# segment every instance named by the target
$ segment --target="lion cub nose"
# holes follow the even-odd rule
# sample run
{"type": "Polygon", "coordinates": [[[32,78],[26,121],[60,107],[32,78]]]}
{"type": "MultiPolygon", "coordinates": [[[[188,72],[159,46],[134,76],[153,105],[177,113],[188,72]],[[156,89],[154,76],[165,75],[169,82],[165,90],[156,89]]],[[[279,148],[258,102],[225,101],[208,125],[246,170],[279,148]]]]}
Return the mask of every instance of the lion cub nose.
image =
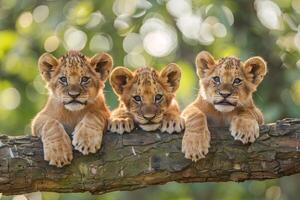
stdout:
{"type": "Polygon", "coordinates": [[[224,98],[226,98],[230,96],[232,94],[230,92],[220,91],[219,94],[224,98]]]}
{"type": "Polygon", "coordinates": [[[68,94],[69,96],[75,99],[76,98],[80,95],[80,92],[76,91],[69,91],[68,94]]]}
{"type": "Polygon", "coordinates": [[[148,106],[144,106],[141,108],[142,114],[145,119],[150,120],[154,118],[156,114],[157,110],[156,106],[152,105],[148,106]]]}

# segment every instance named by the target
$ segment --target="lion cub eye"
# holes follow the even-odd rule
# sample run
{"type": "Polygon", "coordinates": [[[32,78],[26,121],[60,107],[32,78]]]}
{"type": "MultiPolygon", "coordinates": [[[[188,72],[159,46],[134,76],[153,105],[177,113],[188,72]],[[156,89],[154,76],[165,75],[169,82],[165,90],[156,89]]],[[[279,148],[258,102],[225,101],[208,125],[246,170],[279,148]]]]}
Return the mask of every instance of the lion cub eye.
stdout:
{"type": "Polygon", "coordinates": [[[137,96],[133,96],[133,98],[136,102],[140,103],[142,100],[140,96],[136,95],[137,96]]]}
{"type": "Polygon", "coordinates": [[[233,82],[233,85],[238,85],[243,81],[241,79],[237,78],[235,78],[233,82]]]}
{"type": "Polygon", "coordinates": [[[161,101],[163,96],[164,95],[158,94],[156,95],[155,96],[155,102],[157,103],[161,101]]]}
{"type": "Polygon", "coordinates": [[[67,85],[68,83],[68,81],[66,77],[64,76],[63,76],[59,78],[59,82],[64,85],[67,85]]]}
{"type": "Polygon", "coordinates": [[[215,76],[211,78],[213,79],[213,81],[218,84],[220,84],[221,81],[219,76],[215,76]]]}
{"type": "Polygon", "coordinates": [[[86,76],[83,76],[81,79],[81,84],[85,84],[89,82],[90,78],[86,76]]]}

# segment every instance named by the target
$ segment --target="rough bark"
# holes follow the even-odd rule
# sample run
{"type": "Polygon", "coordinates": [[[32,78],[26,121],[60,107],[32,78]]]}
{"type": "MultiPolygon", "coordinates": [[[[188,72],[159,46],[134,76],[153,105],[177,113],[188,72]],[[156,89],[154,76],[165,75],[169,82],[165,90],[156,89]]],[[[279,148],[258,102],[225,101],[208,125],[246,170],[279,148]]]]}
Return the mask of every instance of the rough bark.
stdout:
{"type": "Polygon", "coordinates": [[[60,169],[49,165],[43,159],[42,144],[38,138],[27,136],[16,137],[0,136],[0,192],[6,195],[26,193],[37,191],[76,192],[82,192],[87,191],[98,194],[119,190],[132,190],[156,184],[163,184],[171,181],[184,182],[214,182],[229,181],[262,180],[275,178],[300,173],[300,155],[299,151],[300,137],[300,119],[285,119],[272,124],[264,125],[260,127],[261,136],[254,144],[246,145],[234,140],[230,135],[227,128],[217,127],[211,128],[212,138],[210,152],[206,158],[196,163],[186,160],[181,152],[181,144],[182,134],[148,133],[138,130],[130,134],[119,135],[109,133],[105,135],[103,146],[99,152],[93,155],[84,156],[74,150],[74,159],[71,165],[60,169]]]}

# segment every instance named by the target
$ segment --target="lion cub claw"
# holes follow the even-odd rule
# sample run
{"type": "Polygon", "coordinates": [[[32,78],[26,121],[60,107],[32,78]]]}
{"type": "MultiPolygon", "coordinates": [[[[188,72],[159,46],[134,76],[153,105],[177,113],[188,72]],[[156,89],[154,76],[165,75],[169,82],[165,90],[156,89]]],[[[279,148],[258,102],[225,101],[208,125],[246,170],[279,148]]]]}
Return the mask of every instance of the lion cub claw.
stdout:
{"type": "Polygon", "coordinates": [[[102,141],[102,131],[98,129],[91,128],[83,123],[80,123],[76,128],[73,134],[73,139],[72,143],[75,149],[79,151],[84,155],[86,155],[90,153],[96,153],[97,150],[100,149],[102,141]]]}
{"type": "Polygon", "coordinates": [[[183,131],[185,127],[185,122],[183,118],[179,116],[176,116],[176,117],[169,119],[165,119],[162,121],[162,125],[160,129],[162,133],[163,132],[166,132],[170,134],[175,133],[173,132],[179,133],[183,131]]]}
{"type": "Polygon", "coordinates": [[[201,133],[202,132],[189,132],[187,131],[184,135],[182,141],[182,152],[185,154],[185,158],[190,159],[195,162],[205,157],[209,151],[210,143],[210,137],[205,137],[210,135],[208,128],[201,133]]]}
{"type": "Polygon", "coordinates": [[[48,138],[43,139],[44,159],[44,160],[49,161],[49,164],[52,165],[62,168],[60,167],[70,164],[73,158],[71,141],[69,137],[66,133],[62,133],[62,136],[54,141],[47,139],[48,138]]]}
{"type": "Polygon", "coordinates": [[[259,126],[256,120],[255,119],[243,118],[239,118],[237,117],[232,120],[230,127],[230,131],[235,140],[240,140],[243,144],[252,143],[259,137],[259,126]]]}
{"type": "Polygon", "coordinates": [[[117,118],[109,120],[108,130],[115,133],[122,134],[126,132],[129,133],[134,129],[134,123],[132,119],[130,118],[117,118]]]}

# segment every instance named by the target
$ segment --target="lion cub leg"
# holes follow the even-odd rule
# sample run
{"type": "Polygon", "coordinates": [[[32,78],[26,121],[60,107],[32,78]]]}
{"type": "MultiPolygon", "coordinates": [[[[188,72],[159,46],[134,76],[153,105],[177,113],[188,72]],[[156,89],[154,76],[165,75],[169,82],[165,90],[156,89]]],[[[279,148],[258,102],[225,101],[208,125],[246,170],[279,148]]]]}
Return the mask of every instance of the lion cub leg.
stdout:
{"type": "Polygon", "coordinates": [[[50,118],[46,116],[40,116],[42,115],[36,117],[33,122],[33,129],[32,131],[33,135],[41,137],[43,145],[44,155],[44,160],[49,161],[49,165],[54,165],[58,167],[62,167],[65,165],[70,164],[73,158],[71,141],[68,135],[65,131],[63,125],[56,120],[50,118]]]}
{"type": "Polygon", "coordinates": [[[182,141],[182,152],[185,153],[185,157],[192,160],[192,161],[196,161],[202,158],[204,158],[207,153],[210,146],[210,138],[211,140],[209,129],[208,131],[207,120],[205,114],[195,106],[191,105],[193,106],[189,106],[183,111],[182,116],[184,117],[185,121],[185,130],[184,135],[182,141]]]}
{"type": "Polygon", "coordinates": [[[106,125],[107,121],[105,117],[101,115],[100,117],[96,116],[96,114],[89,113],[88,112],[78,124],[77,124],[73,133],[73,138],[72,143],[76,150],[80,151],[83,155],[86,155],[90,153],[96,153],[97,150],[100,149],[102,141],[103,135],[106,125]]]}
{"type": "Polygon", "coordinates": [[[259,137],[259,125],[264,123],[263,122],[263,116],[261,112],[256,108],[254,108],[256,109],[252,112],[241,114],[238,116],[234,116],[231,121],[230,126],[230,131],[235,140],[240,140],[243,144],[252,143],[259,137]]]}
{"type": "Polygon", "coordinates": [[[122,108],[119,108],[114,111],[113,111],[109,120],[108,130],[115,133],[122,134],[126,132],[129,133],[134,129],[134,122],[133,118],[126,110],[122,108]]]}
{"type": "Polygon", "coordinates": [[[170,106],[164,115],[164,116],[160,130],[162,131],[160,132],[166,132],[170,134],[175,132],[179,133],[184,130],[185,126],[185,121],[180,115],[179,107],[177,103],[175,102],[170,106]]]}

